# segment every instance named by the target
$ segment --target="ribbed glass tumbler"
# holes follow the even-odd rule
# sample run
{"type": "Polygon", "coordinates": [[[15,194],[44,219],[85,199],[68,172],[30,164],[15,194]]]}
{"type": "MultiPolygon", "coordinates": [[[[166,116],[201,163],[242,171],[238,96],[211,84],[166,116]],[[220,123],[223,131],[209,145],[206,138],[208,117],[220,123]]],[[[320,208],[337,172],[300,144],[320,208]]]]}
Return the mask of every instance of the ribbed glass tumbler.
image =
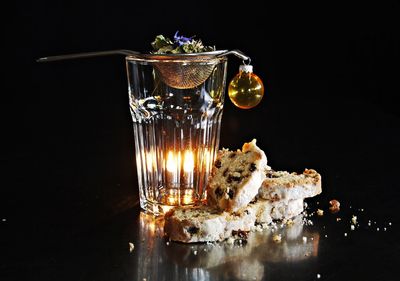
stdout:
{"type": "Polygon", "coordinates": [[[172,206],[187,205],[206,199],[206,183],[219,146],[219,139],[224,100],[227,61],[226,57],[176,56],[161,56],[149,55],[148,57],[138,56],[128,56],[126,60],[128,79],[130,110],[133,119],[137,170],[140,201],[141,208],[156,215],[165,213],[172,206]]]}

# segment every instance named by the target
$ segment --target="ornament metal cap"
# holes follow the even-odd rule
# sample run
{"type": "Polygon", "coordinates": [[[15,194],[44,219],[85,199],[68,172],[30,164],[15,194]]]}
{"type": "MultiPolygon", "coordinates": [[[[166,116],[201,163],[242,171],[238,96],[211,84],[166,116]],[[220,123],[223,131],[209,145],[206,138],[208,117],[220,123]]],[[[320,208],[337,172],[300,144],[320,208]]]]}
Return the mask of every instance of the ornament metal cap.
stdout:
{"type": "Polygon", "coordinates": [[[253,66],[251,65],[240,65],[239,70],[240,71],[251,73],[253,72],[253,66]]]}

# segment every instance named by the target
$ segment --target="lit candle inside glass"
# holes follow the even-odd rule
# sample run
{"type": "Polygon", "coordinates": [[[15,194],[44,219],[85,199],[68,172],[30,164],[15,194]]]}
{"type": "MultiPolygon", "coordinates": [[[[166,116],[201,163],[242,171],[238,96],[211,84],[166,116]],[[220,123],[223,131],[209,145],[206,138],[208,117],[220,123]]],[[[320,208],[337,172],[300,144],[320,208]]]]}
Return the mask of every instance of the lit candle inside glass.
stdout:
{"type": "Polygon", "coordinates": [[[184,160],[183,167],[185,178],[185,183],[186,187],[192,187],[193,185],[193,181],[194,163],[194,156],[192,151],[188,150],[186,150],[184,156],[184,160]]]}
{"type": "Polygon", "coordinates": [[[195,162],[194,155],[193,151],[188,149],[183,152],[181,157],[181,152],[168,151],[166,159],[166,175],[167,179],[168,197],[167,202],[169,205],[173,205],[188,204],[193,203],[193,199],[194,193],[192,189],[194,184],[194,176],[195,162]]]}
{"type": "Polygon", "coordinates": [[[167,157],[166,167],[167,171],[168,183],[169,187],[175,187],[175,188],[179,187],[180,164],[181,160],[180,152],[176,155],[171,151],[169,151],[167,157]]]}

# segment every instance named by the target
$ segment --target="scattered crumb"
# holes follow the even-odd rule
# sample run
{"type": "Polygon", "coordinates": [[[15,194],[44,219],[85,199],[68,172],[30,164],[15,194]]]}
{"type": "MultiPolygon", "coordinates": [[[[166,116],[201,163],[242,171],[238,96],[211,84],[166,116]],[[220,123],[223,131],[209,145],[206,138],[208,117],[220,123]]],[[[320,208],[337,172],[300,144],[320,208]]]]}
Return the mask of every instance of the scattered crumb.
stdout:
{"type": "Polygon", "coordinates": [[[314,239],[314,237],[311,237],[312,242],[314,239]]]}
{"type": "Polygon", "coordinates": [[[280,234],[274,234],[272,238],[274,242],[279,243],[280,243],[282,238],[280,234]]]}
{"type": "Polygon", "coordinates": [[[303,243],[307,243],[307,237],[304,236],[302,237],[303,243]]]}
{"type": "Polygon", "coordinates": [[[131,253],[134,249],[134,244],[130,242],[129,243],[129,252],[131,253]]]}
{"type": "Polygon", "coordinates": [[[205,248],[202,250],[205,252],[207,252],[207,249],[205,248]]]}
{"type": "Polygon", "coordinates": [[[234,237],[238,237],[237,238],[246,240],[248,237],[250,231],[245,231],[239,230],[237,231],[233,230],[232,232],[232,236],[234,237]]]}
{"type": "Polygon", "coordinates": [[[365,210],[362,208],[359,210],[362,212],[365,210]]]}
{"type": "Polygon", "coordinates": [[[347,237],[347,233],[344,233],[344,236],[347,237]]]}
{"type": "Polygon", "coordinates": [[[329,235],[325,235],[325,238],[329,237],[327,236],[329,235]]]}
{"type": "Polygon", "coordinates": [[[319,201],[317,201],[317,205],[319,205],[319,201]]]}
{"type": "Polygon", "coordinates": [[[333,213],[335,213],[339,211],[340,209],[340,202],[338,200],[334,199],[333,199],[329,201],[329,203],[331,206],[330,205],[329,210],[333,213]]]}
{"type": "Polygon", "coordinates": [[[168,242],[167,240],[166,245],[169,246],[170,244],[169,240],[168,242]]]}
{"type": "Polygon", "coordinates": [[[233,245],[235,241],[236,240],[232,237],[229,237],[226,242],[228,245],[233,245]]]}
{"type": "Polygon", "coordinates": [[[378,231],[381,229],[377,228],[377,232],[378,231]]]}
{"type": "Polygon", "coordinates": [[[321,275],[319,274],[317,274],[317,279],[320,279],[321,277],[321,275]]]}
{"type": "Polygon", "coordinates": [[[262,232],[263,230],[263,229],[262,225],[258,224],[255,225],[251,227],[251,231],[256,232],[262,232]]]}
{"type": "Polygon", "coordinates": [[[352,223],[351,228],[352,231],[355,230],[355,227],[352,223]]]}
{"type": "Polygon", "coordinates": [[[393,224],[390,222],[387,224],[390,226],[393,224]]]}
{"type": "Polygon", "coordinates": [[[368,226],[371,226],[371,222],[368,222],[368,226]]]}
{"type": "Polygon", "coordinates": [[[357,216],[355,216],[353,215],[351,220],[352,224],[356,225],[357,223],[357,216]]]}
{"type": "Polygon", "coordinates": [[[383,230],[386,231],[386,227],[384,227],[383,230]]]}
{"type": "Polygon", "coordinates": [[[337,222],[341,221],[341,218],[339,217],[337,218],[336,219],[337,222]]]}
{"type": "Polygon", "coordinates": [[[6,219],[4,218],[1,220],[4,222],[6,222],[6,219]]]}
{"type": "Polygon", "coordinates": [[[145,278],[143,278],[143,281],[147,281],[147,279],[145,278]]]}
{"type": "Polygon", "coordinates": [[[323,216],[324,212],[323,210],[319,209],[317,211],[317,215],[319,216],[323,216]]]}
{"type": "Polygon", "coordinates": [[[197,255],[197,250],[196,250],[192,253],[195,255],[197,255]]]}

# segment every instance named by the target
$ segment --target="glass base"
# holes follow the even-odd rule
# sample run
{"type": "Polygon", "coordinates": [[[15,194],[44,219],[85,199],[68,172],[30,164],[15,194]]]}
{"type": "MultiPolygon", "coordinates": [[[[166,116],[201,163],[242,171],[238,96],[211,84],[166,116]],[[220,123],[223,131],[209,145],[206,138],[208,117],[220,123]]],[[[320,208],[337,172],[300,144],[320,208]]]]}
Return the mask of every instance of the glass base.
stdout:
{"type": "Polygon", "coordinates": [[[146,213],[150,213],[156,216],[163,215],[167,212],[174,207],[179,206],[187,206],[192,205],[199,201],[199,197],[195,194],[193,189],[177,188],[173,188],[169,189],[162,189],[161,188],[156,200],[150,198],[142,197],[140,201],[140,205],[142,209],[146,211],[146,213]]]}
{"type": "MultiPolygon", "coordinates": [[[[140,202],[140,205],[141,207],[146,213],[151,214],[155,216],[162,216],[170,210],[176,206],[167,205],[158,203],[156,202],[152,202],[147,200],[144,202],[140,202]]],[[[189,205],[193,205],[194,203],[192,204],[187,204],[187,206],[189,205]]]]}

